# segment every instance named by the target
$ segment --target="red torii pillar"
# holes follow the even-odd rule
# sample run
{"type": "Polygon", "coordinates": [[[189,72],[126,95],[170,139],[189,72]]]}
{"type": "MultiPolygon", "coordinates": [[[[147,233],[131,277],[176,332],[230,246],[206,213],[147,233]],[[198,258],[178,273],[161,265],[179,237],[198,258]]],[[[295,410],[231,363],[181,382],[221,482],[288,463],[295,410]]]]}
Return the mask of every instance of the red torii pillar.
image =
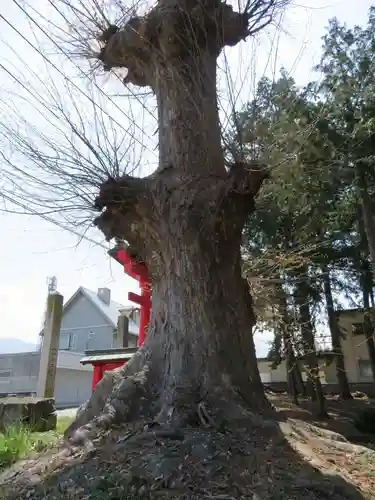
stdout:
{"type": "Polygon", "coordinates": [[[119,247],[121,248],[115,248],[109,251],[109,254],[117,261],[123,265],[125,273],[139,282],[141,292],[141,296],[130,291],[127,298],[131,301],[134,302],[140,306],[140,321],[138,345],[140,347],[144,342],[148,325],[150,320],[151,306],[151,285],[147,266],[143,263],[138,263],[133,259],[129,255],[125,248],[119,247]]]}

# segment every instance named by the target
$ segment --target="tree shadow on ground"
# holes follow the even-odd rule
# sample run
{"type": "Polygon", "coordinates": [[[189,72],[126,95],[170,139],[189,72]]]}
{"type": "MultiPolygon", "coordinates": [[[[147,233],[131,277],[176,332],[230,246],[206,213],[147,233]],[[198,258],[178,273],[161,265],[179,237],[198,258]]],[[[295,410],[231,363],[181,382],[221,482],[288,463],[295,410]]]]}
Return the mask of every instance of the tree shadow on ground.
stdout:
{"type": "Polygon", "coordinates": [[[202,499],[231,500],[238,499],[261,500],[290,500],[303,498],[307,500],[367,500],[375,497],[375,454],[352,453],[350,457],[339,449],[324,453],[317,451],[318,442],[312,433],[310,440],[300,435],[287,421],[281,422],[280,427],[255,418],[236,422],[235,426],[217,431],[199,428],[191,428],[173,432],[135,430],[128,426],[116,429],[91,451],[71,456],[66,453],[57,457],[45,456],[43,467],[38,471],[35,462],[8,471],[0,477],[1,485],[0,497],[5,500],[26,498],[36,500],[68,499],[81,500],[158,499],[202,499]],[[339,472],[346,474],[347,478],[340,476],[339,472]]]}
{"type": "Polygon", "coordinates": [[[329,414],[330,419],[318,419],[315,414],[316,404],[307,398],[299,398],[300,406],[297,406],[286,394],[273,394],[268,396],[272,403],[278,410],[281,419],[300,419],[322,428],[341,434],[350,441],[357,443],[368,443],[375,444],[375,435],[368,434],[364,434],[355,428],[353,421],[358,415],[370,406],[374,406],[373,402],[363,399],[343,400],[327,396],[326,401],[327,410],[329,414]]]}

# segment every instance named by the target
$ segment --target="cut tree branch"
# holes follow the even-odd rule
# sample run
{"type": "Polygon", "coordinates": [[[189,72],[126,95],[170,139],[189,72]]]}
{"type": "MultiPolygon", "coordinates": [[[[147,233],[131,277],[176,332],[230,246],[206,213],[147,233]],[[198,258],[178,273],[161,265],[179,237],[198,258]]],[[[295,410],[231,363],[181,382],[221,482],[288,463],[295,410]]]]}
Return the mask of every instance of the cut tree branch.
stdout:
{"type": "Polygon", "coordinates": [[[126,175],[119,179],[110,179],[101,185],[99,196],[95,199],[95,209],[102,212],[94,221],[94,225],[98,227],[103,233],[108,241],[115,237],[123,239],[127,241],[137,248],[139,243],[136,228],[137,222],[142,222],[147,210],[147,199],[148,183],[147,179],[136,178],[131,176],[126,175]]]}
{"type": "Polygon", "coordinates": [[[111,25],[102,35],[99,40],[104,44],[98,56],[99,60],[102,61],[104,70],[109,72],[112,68],[119,67],[123,67],[127,69],[128,73],[124,80],[124,84],[131,83],[142,87],[150,84],[150,80],[151,48],[152,50],[151,38],[147,37],[146,33],[149,29],[150,17],[133,17],[128,22],[121,30],[116,25],[111,25]]]}
{"type": "Polygon", "coordinates": [[[208,50],[217,56],[225,46],[234,46],[272,22],[277,8],[286,4],[288,0],[259,0],[249,3],[243,13],[235,12],[232,6],[220,1],[208,0],[200,2],[196,1],[183,4],[178,0],[166,3],[161,1],[146,15],[133,17],[121,28],[111,24],[99,39],[104,44],[98,57],[107,71],[115,67],[122,67],[129,71],[123,83],[132,83],[139,86],[153,85],[157,68],[169,64],[173,61],[189,60],[200,50],[208,50]]]}
{"type": "Polygon", "coordinates": [[[246,196],[255,197],[261,188],[263,181],[269,178],[270,171],[267,165],[256,162],[237,162],[230,167],[229,176],[228,194],[233,193],[246,196]]]}

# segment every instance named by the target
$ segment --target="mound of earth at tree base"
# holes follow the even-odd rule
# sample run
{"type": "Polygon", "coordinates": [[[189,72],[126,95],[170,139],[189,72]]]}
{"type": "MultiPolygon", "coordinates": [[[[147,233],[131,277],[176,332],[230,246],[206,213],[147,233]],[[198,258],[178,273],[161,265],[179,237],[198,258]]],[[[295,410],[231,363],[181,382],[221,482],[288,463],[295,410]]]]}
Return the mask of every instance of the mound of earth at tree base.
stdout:
{"type": "Polygon", "coordinates": [[[318,499],[375,499],[375,452],[348,442],[341,436],[296,420],[279,423],[250,418],[223,429],[187,428],[176,431],[155,427],[145,430],[145,422],[115,428],[97,438],[90,449],[64,449],[54,456],[45,456],[38,462],[24,463],[2,474],[0,496],[5,500],[26,499],[40,500],[67,499],[77,500],[208,499],[224,500],[245,499],[253,500],[318,499]]]}

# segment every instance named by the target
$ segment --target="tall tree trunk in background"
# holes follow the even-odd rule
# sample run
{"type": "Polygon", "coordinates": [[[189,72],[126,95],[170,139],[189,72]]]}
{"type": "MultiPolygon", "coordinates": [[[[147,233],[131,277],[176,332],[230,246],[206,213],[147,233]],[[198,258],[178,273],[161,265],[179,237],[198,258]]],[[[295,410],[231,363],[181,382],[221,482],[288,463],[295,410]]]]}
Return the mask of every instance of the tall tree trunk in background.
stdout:
{"type": "Polygon", "coordinates": [[[363,225],[367,241],[371,263],[372,275],[375,275],[375,229],[374,210],[374,206],[368,192],[368,187],[366,177],[367,165],[360,162],[355,163],[355,171],[358,190],[361,203],[362,216],[363,220],[363,225]]]}
{"type": "Polygon", "coordinates": [[[328,266],[324,265],[322,267],[324,291],[326,303],[329,326],[331,334],[332,348],[335,354],[336,372],[340,394],[343,399],[352,399],[351,393],[345,367],[344,357],[342,350],[340,329],[334,309],[334,305],[331,286],[329,270],[328,266]]]}
{"type": "Polygon", "coordinates": [[[297,277],[295,284],[295,302],[298,309],[299,317],[299,321],[303,342],[305,357],[308,369],[308,378],[311,382],[308,386],[308,391],[310,388],[310,395],[313,400],[316,399],[318,404],[318,416],[326,419],[327,415],[325,399],[319,375],[319,365],[316,352],[312,321],[309,303],[309,286],[307,282],[308,270],[305,265],[297,277]]]}
{"type": "MultiPolygon", "coordinates": [[[[359,228],[361,240],[360,246],[362,255],[362,260],[360,268],[360,280],[363,296],[363,306],[365,311],[364,324],[364,332],[368,349],[373,377],[375,381],[375,352],[373,319],[370,313],[370,299],[373,306],[373,265],[371,265],[371,257],[369,240],[367,235],[365,219],[364,218],[359,220],[359,228]],[[370,263],[368,260],[368,256],[370,253],[370,263]]],[[[368,213],[371,209],[371,203],[368,196],[366,182],[362,175],[360,178],[363,185],[363,196],[366,201],[365,205],[368,209],[368,213]]],[[[367,220],[370,215],[368,214],[367,220]]]]}
{"type": "Polygon", "coordinates": [[[374,381],[375,381],[375,354],[374,331],[374,324],[371,312],[370,305],[370,300],[373,280],[371,268],[368,262],[364,260],[362,267],[362,278],[363,304],[365,312],[364,321],[364,332],[368,349],[372,372],[374,381]]]}
{"type": "Polygon", "coordinates": [[[276,288],[276,294],[281,320],[281,335],[284,346],[287,371],[288,388],[288,392],[293,398],[298,405],[298,394],[305,396],[306,394],[306,389],[302,377],[298,361],[295,355],[293,344],[293,333],[291,330],[291,318],[287,306],[287,299],[285,291],[281,283],[277,283],[276,288]]]}
{"type": "Polygon", "coordinates": [[[217,99],[217,58],[226,45],[234,46],[247,36],[248,15],[234,12],[232,7],[220,2],[173,1],[159,2],[143,17],[136,17],[108,37],[100,55],[104,68],[125,67],[128,71],[123,83],[151,87],[155,94],[158,108],[159,168],[149,177],[139,178],[128,175],[105,182],[96,201],[96,208],[102,213],[95,221],[108,240],[116,237],[127,241],[134,255],[148,267],[152,280],[152,314],[145,343],[119,373],[120,378],[109,399],[99,394],[106,382],[99,386],[87,408],[79,416],[74,427],[80,426],[94,405],[93,400],[107,401],[103,418],[128,419],[141,407],[133,398],[142,394],[143,412],[160,424],[185,425],[202,420],[202,412],[214,414],[218,408],[229,418],[246,407],[258,413],[271,411],[271,406],[265,396],[257,365],[252,329],[255,322],[249,290],[241,275],[241,259],[240,246],[244,224],[255,207],[254,199],[266,174],[262,167],[252,164],[235,164],[227,171],[224,162],[217,99]]]}
{"type": "Polygon", "coordinates": [[[295,403],[299,405],[298,396],[299,395],[303,396],[302,397],[306,396],[306,391],[298,361],[296,358],[293,348],[293,344],[292,339],[288,332],[284,332],[284,337],[286,363],[288,380],[288,393],[292,396],[295,403]]]}

